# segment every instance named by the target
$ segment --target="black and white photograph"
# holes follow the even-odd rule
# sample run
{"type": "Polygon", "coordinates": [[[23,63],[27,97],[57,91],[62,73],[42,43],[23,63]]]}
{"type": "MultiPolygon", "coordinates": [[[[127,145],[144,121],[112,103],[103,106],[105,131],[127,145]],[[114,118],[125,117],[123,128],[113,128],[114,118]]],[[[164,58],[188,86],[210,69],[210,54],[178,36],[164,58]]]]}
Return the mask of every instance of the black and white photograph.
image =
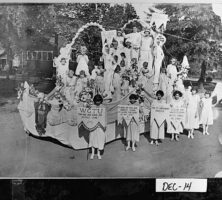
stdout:
{"type": "Polygon", "coordinates": [[[153,3],[105,3],[87,2],[53,3],[29,3],[0,4],[0,164],[0,178],[9,178],[209,178],[222,177],[222,3],[153,3]]]}

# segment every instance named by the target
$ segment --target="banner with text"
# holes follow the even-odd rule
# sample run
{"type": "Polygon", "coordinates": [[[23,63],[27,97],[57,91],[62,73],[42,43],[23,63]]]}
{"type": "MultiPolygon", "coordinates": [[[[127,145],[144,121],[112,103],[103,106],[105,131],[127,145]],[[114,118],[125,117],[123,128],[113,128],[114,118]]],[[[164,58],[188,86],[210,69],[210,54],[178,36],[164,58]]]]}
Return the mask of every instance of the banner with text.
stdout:
{"type": "Polygon", "coordinates": [[[101,128],[105,129],[106,125],[106,112],[105,107],[94,107],[94,106],[90,108],[82,107],[78,107],[77,112],[77,120],[79,128],[82,125],[87,129],[90,131],[92,131],[96,129],[97,127],[101,127],[101,128]]]}
{"type": "Polygon", "coordinates": [[[138,125],[139,123],[139,106],[129,105],[118,105],[118,123],[122,123],[124,119],[127,125],[128,126],[133,118],[138,125]]]}
{"type": "Polygon", "coordinates": [[[169,118],[170,105],[165,103],[161,103],[163,104],[153,104],[151,107],[151,121],[154,121],[155,120],[159,128],[163,123],[163,122],[169,118]]]}
{"type": "Polygon", "coordinates": [[[169,122],[173,124],[175,128],[176,127],[177,127],[178,124],[182,124],[184,126],[185,119],[186,113],[186,109],[182,107],[180,108],[172,108],[171,106],[169,113],[169,122]]]}

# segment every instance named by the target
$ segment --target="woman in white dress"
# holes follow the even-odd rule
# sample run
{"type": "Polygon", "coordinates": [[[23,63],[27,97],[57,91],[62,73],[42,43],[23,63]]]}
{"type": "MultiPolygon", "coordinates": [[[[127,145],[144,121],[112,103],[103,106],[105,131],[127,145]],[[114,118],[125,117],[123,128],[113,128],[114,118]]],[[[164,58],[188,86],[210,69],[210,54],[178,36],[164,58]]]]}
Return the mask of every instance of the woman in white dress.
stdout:
{"type": "MultiPolygon", "coordinates": [[[[181,123],[182,122],[174,122],[174,123],[173,125],[171,121],[168,121],[167,126],[167,133],[171,134],[172,137],[171,138],[172,142],[174,140],[174,136],[175,136],[175,140],[178,141],[179,141],[179,134],[183,132],[183,127],[181,123]]],[[[179,91],[174,91],[173,96],[174,97],[171,102],[170,105],[173,108],[180,108],[184,107],[184,101],[182,99],[182,93],[179,91]]]]}
{"type": "Polygon", "coordinates": [[[204,125],[203,126],[203,135],[209,135],[208,129],[209,125],[213,125],[213,117],[212,102],[211,93],[208,91],[206,91],[204,95],[204,98],[201,99],[200,105],[201,109],[200,120],[200,124],[204,125]]]}
{"type": "Polygon", "coordinates": [[[115,64],[116,64],[113,57],[110,52],[110,48],[109,48],[108,44],[105,44],[103,48],[103,57],[105,68],[104,77],[105,87],[105,91],[103,95],[107,97],[105,98],[111,98],[112,86],[112,80],[114,71],[116,66],[115,64]]]}
{"type": "MultiPolygon", "coordinates": [[[[130,122],[128,126],[126,124],[126,137],[127,145],[126,150],[127,152],[130,148],[130,144],[132,141],[132,149],[135,153],[136,149],[136,143],[139,142],[140,131],[139,130],[139,126],[134,118],[130,121],[130,122]]],[[[138,96],[135,94],[131,94],[129,97],[129,101],[128,105],[140,106],[139,105],[138,100],[138,96]]]]}
{"type": "Polygon", "coordinates": [[[87,50],[85,46],[82,46],[81,49],[81,53],[82,54],[78,55],[77,60],[78,66],[77,64],[76,73],[75,71],[76,75],[79,75],[80,71],[83,71],[81,70],[85,71],[86,75],[89,76],[89,69],[88,65],[89,61],[88,56],[87,57],[86,52],[87,50]]]}
{"type": "Polygon", "coordinates": [[[200,101],[200,97],[197,93],[197,89],[196,88],[192,88],[191,91],[191,95],[189,95],[186,104],[186,112],[185,127],[188,131],[188,138],[190,138],[194,139],[194,129],[198,129],[199,127],[199,117],[198,110],[200,101]]]}
{"type": "MultiPolygon", "coordinates": [[[[105,135],[105,130],[100,126],[98,126],[95,130],[91,131],[89,137],[89,147],[92,149],[92,153],[90,159],[94,159],[95,149],[97,149],[97,153],[98,159],[101,159],[101,152],[104,148],[106,138],[105,135]]],[[[102,107],[103,99],[101,95],[98,94],[94,96],[93,100],[96,108],[100,108],[102,107]]]]}
{"type": "MultiPolygon", "coordinates": [[[[154,118],[153,114],[151,109],[151,114],[150,123],[151,127],[150,132],[151,144],[154,144],[154,141],[157,146],[159,145],[159,144],[158,140],[163,139],[164,139],[165,133],[165,122],[164,120],[160,126],[159,126],[154,118]]],[[[159,107],[166,102],[161,98],[165,95],[164,94],[162,90],[158,90],[156,93],[156,95],[157,99],[154,100],[151,105],[153,107],[159,107]]]]}

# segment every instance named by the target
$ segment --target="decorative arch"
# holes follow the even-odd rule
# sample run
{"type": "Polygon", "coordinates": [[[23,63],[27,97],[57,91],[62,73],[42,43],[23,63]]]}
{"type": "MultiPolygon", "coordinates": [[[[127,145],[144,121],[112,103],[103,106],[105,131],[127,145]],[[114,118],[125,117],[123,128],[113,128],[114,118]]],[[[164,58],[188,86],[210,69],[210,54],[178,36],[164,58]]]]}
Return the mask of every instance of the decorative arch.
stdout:
{"type": "Polygon", "coordinates": [[[65,58],[67,60],[71,59],[70,58],[71,53],[72,49],[72,47],[75,43],[76,40],[83,31],[87,28],[91,26],[95,26],[99,28],[101,31],[105,31],[105,27],[104,29],[103,26],[99,24],[94,22],[89,22],[91,23],[88,23],[82,26],[77,32],[75,36],[72,40],[72,42],[68,44],[64,47],[63,47],[60,49],[60,53],[58,57],[54,59],[55,66],[57,62],[58,63],[61,58],[65,58]]]}
{"type": "Polygon", "coordinates": [[[88,23],[81,27],[78,31],[75,36],[72,40],[71,45],[73,45],[74,44],[76,39],[78,38],[81,33],[82,32],[87,28],[91,26],[95,26],[99,28],[100,30],[105,31],[105,27],[104,29],[103,26],[97,23],[93,22],[89,23],[88,23]]]}

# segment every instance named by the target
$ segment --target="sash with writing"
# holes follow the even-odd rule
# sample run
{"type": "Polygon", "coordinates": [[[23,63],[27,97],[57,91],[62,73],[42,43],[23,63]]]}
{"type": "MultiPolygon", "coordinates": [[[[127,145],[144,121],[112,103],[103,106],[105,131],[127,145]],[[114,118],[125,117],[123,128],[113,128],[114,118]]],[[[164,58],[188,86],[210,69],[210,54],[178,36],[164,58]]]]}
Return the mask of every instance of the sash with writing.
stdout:
{"type": "Polygon", "coordinates": [[[170,106],[171,105],[164,103],[160,103],[162,104],[153,104],[151,107],[151,122],[154,121],[155,121],[158,127],[161,127],[165,120],[167,120],[169,116],[170,106]]]}
{"type": "Polygon", "coordinates": [[[125,121],[127,125],[128,126],[133,119],[137,124],[138,126],[139,122],[139,106],[133,105],[118,105],[118,123],[123,123],[123,121],[125,121]]]}
{"type": "Polygon", "coordinates": [[[106,112],[105,107],[98,107],[94,106],[90,108],[82,107],[78,107],[77,110],[77,118],[78,126],[85,126],[83,127],[90,131],[93,131],[99,127],[100,127],[104,130],[105,130],[106,124],[106,112]]]}
{"type": "Polygon", "coordinates": [[[179,125],[182,125],[184,127],[185,118],[186,114],[186,109],[182,107],[180,108],[175,108],[171,107],[169,113],[169,122],[167,123],[171,123],[174,128],[177,129],[179,125]]]}

